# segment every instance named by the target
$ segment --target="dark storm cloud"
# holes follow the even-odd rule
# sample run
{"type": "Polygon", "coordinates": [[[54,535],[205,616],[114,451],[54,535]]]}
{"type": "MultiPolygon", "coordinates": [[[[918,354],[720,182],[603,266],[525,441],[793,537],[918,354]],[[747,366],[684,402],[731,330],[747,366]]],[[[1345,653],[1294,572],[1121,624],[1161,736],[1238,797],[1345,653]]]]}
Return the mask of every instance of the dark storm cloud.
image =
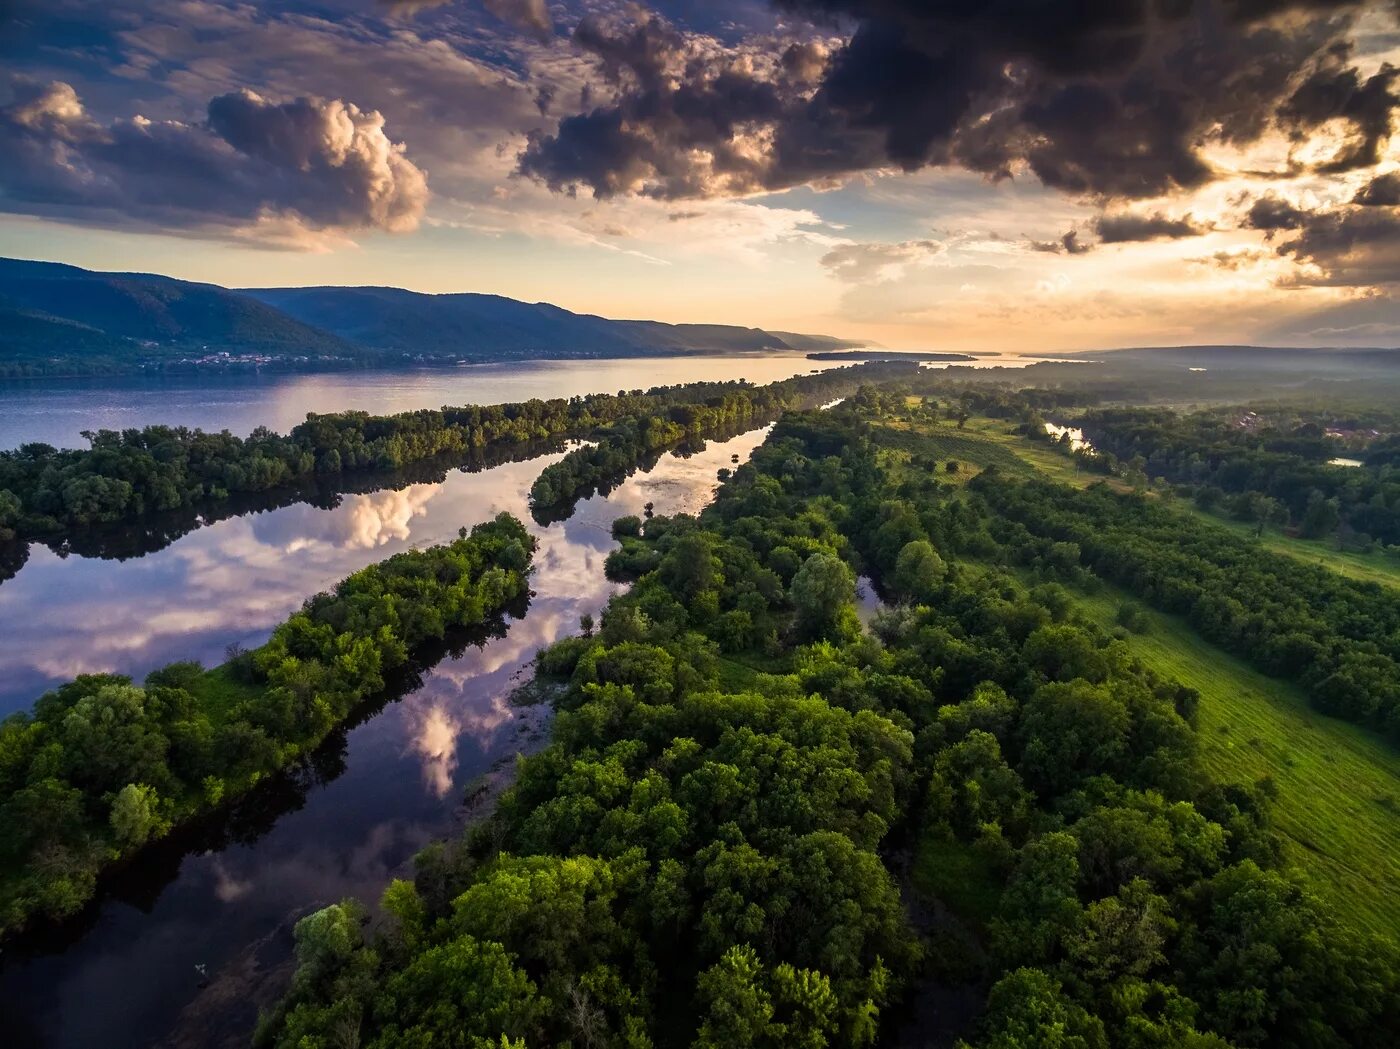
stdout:
{"type": "Polygon", "coordinates": [[[1057,239],[1049,241],[1030,240],[1028,244],[1032,251],[1046,253],[1076,255],[1085,254],[1093,250],[1094,245],[1081,242],[1077,230],[1071,229],[1057,239]]]}
{"type": "Polygon", "coordinates": [[[1369,207],[1354,207],[1306,215],[1297,236],[1275,248],[1279,255],[1291,256],[1303,266],[1285,283],[1296,285],[1364,287],[1400,283],[1400,213],[1392,209],[1369,207]]]}
{"type": "Polygon", "coordinates": [[[1393,171],[1376,177],[1358,192],[1354,198],[1353,203],[1365,206],[1400,207],[1400,171],[1393,171]]]}
{"type": "Polygon", "coordinates": [[[609,100],[533,137],[519,168],[557,189],[584,187],[602,196],[636,191],[669,198],[777,189],[873,169],[957,164],[1000,178],[1026,167],[1049,187],[1102,197],[1143,198],[1200,186],[1215,176],[1201,149],[1209,141],[1246,144],[1274,126],[1301,137],[1334,120],[1346,128],[1346,142],[1318,168],[1335,172],[1373,163],[1391,130],[1395,72],[1386,68],[1365,78],[1352,66],[1348,41],[1359,0],[1091,0],[1066,5],[1037,0],[781,0],[778,7],[849,38],[828,55],[786,52],[792,59],[763,65],[739,48],[697,48],[680,33],[654,18],[630,29],[586,19],[574,36],[579,47],[595,55],[615,86],[609,100]]]}
{"type": "Polygon", "coordinates": [[[1276,195],[1270,194],[1256,200],[1245,214],[1244,225],[1248,228],[1264,231],[1270,234],[1284,230],[1295,230],[1301,227],[1307,219],[1307,213],[1276,195]]]}
{"type": "Polygon", "coordinates": [[[1372,166],[1379,162],[1382,150],[1392,131],[1393,111],[1400,102],[1394,91],[1398,71],[1388,65],[1364,81],[1357,70],[1346,66],[1351,51],[1338,47],[1327,65],[1314,71],[1296,90],[1281,109],[1281,120],[1299,139],[1332,120],[1342,121],[1349,130],[1348,140],[1334,157],[1318,166],[1320,172],[1337,173],[1372,166]]]}
{"type": "Polygon", "coordinates": [[[1265,231],[1276,255],[1298,263],[1298,267],[1281,282],[1284,286],[1368,287],[1400,283],[1400,207],[1400,174],[1392,173],[1376,177],[1349,202],[1310,212],[1272,194],[1256,200],[1245,215],[1244,226],[1265,231]]]}
{"type": "Polygon", "coordinates": [[[1102,243],[1120,243],[1170,239],[1180,239],[1202,235],[1210,230],[1210,226],[1196,222],[1190,214],[1175,219],[1159,211],[1149,214],[1124,213],[1101,216],[1095,220],[1094,227],[1102,243]]]}
{"type": "Polygon", "coordinates": [[[765,157],[742,139],[744,128],[780,119],[796,78],[804,72],[786,73],[781,65],[756,53],[698,52],[694,42],[666,21],[649,16],[622,28],[588,16],[575,29],[573,43],[596,58],[605,79],[619,90],[614,101],[562,120],[554,134],[533,133],[520,159],[520,170],[560,192],[585,184],[600,198],[645,188],[652,195],[667,198],[701,197],[750,191],[761,186],[765,157]]]}
{"type": "MultiPolygon", "coordinates": [[[[482,0],[482,6],[493,15],[502,20],[541,37],[553,35],[554,26],[545,0],[482,0]]],[[[423,11],[450,5],[454,0],[379,0],[385,7],[400,15],[411,17],[423,11]]]]}
{"type": "Polygon", "coordinates": [[[302,235],[372,229],[398,231],[416,228],[429,196],[425,176],[384,133],[382,116],[339,100],[300,99],[276,104],[244,90],[216,97],[208,104],[207,121],[197,124],[132,118],[103,124],[91,117],[70,84],[55,82],[45,86],[21,84],[17,98],[0,112],[0,151],[8,159],[0,169],[0,208],[114,225],[245,234],[261,225],[291,247],[302,235]]]}

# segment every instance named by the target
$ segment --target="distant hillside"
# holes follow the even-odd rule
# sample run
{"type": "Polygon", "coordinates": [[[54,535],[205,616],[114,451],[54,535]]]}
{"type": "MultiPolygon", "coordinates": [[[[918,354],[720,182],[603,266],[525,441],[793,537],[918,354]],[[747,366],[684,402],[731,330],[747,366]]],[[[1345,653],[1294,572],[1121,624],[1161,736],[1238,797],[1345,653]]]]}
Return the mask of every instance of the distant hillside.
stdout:
{"type": "Polygon", "coordinates": [[[526,303],[500,296],[470,293],[431,295],[384,287],[231,289],[148,274],[96,272],[58,264],[0,258],[0,375],[63,374],[178,368],[259,365],[297,367],[485,362],[539,358],[619,357],[661,354],[832,349],[863,345],[818,335],[780,334],[738,326],[609,319],[576,313],[545,303],[526,303]]]}
{"type": "MultiPolygon", "coordinates": [[[[641,320],[612,320],[593,315],[577,314],[546,303],[527,303],[500,296],[474,293],[426,294],[381,287],[316,287],[312,288],[248,289],[245,293],[296,318],[373,349],[475,360],[492,360],[549,357],[623,356],[658,353],[732,352],[803,349],[777,333],[729,325],[673,324],[641,320]]],[[[840,343],[822,336],[792,336],[793,340],[840,343]]]]}
{"type": "Polygon", "coordinates": [[[812,335],[774,330],[769,333],[778,337],[794,349],[805,353],[834,351],[850,349],[885,349],[880,343],[870,340],[849,340],[820,335],[812,335]]]}
{"type": "Polygon", "coordinates": [[[231,352],[279,357],[302,356],[361,357],[364,351],[335,335],[307,325],[248,296],[213,285],[186,282],[155,275],[95,272],[59,264],[0,259],[0,362],[41,361],[55,358],[118,362],[231,352]]]}

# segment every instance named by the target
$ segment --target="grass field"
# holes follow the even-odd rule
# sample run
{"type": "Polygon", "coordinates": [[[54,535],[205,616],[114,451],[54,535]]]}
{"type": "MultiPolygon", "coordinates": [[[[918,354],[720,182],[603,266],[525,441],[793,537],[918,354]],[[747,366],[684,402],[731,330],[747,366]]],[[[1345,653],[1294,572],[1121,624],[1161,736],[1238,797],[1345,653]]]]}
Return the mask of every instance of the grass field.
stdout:
{"type": "MultiPolygon", "coordinates": [[[[1305,872],[1314,890],[1355,925],[1400,939],[1400,752],[1361,727],[1313,712],[1298,688],[1263,675],[1203,641],[1182,621],[1145,609],[1152,628],[1129,639],[1132,651],[1152,668],[1201,692],[1198,727],[1203,763],[1217,779],[1247,783],[1271,775],[1279,790],[1274,809],[1275,827],[1284,840],[1287,862],[1305,872]]],[[[1125,593],[1107,586],[1100,594],[1077,596],[1080,609],[1098,624],[1109,630],[1125,593]]]]}
{"type": "MultiPolygon", "coordinates": [[[[1074,460],[1049,444],[1029,440],[1013,431],[1013,423],[973,416],[962,431],[950,423],[923,437],[926,446],[942,458],[955,458],[978,467],[993,465],[1014,470],[1018,463],[1050,479],[1081,488],[1103,480],[1124,492],[1130,487],[1118,479],[1078,468],[1074,460]]],[[[1358,581],[1400,587],[1400,559],[1379,552],[1363,553],[1337,550],[1331,541],[1293,538],[1269,531],[1259,541],[1267,550],[1324,567],[1358,581]]],[[[1173,499],[1170,507],[1209,524],[1252,539],[1255,526],[1206,513],[1185,500],[1173,499]]]]}
{"type": "Polygon", "coordinates": [[[902,422],[885,423],[881,427],[894,435],[882,443],[900,450],[935,457],[940,467],[939,478],[954,482],[974,476],[981,468],[993,465],[1025,475],[1031,469],[998,434],[977,426],[978,420],[970,420],[967,429],[959,430],[953,424],[917,430],[902,422]],[[950,461],[957,461],[962,468],[958,473],[945,474],[941,468],[950,461]]]}
{"type": "Polygon", "coordinates": [[[206,671],[194,684],[191,690],[200,702],[201,709],[216,723],[227,719],[232,709],[240,700],[257,698],[264,691],[260,685],[240,681],[235,678],[227,665],[221,665],[206,671]]]}
{"type": "Polygon", "coordinates": [[[916,845],[910,877],[912,884],[925,899],[941,901],[960,917],[979,929],[983,927],[999,912],[1001,876],[995,872],[989,862],[971,846],[939,833],[924,833],[916,845]]]}

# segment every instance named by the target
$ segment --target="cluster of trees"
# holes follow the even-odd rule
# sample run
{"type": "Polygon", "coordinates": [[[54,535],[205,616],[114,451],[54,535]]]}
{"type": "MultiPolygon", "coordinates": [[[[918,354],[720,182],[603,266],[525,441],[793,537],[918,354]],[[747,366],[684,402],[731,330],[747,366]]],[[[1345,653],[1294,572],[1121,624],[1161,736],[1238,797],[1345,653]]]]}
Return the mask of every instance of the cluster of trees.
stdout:
{"type": "Polygon", "coordinates": [[[625,521],[608,571],[637,580],[605,608],[598,626],[541,654],[540,672],[566,678],[548,748],[525,760],[496,812],[459,841],[432,846],[419,857],[414,880],[393,882],[374,924],[350,901],[312,914],[296,927],[298,970],[290,993],[259,1030],[258,1045],[312,1049],[337,1045],[819,1047],[872,1045],[896,1007],[932,981],[978,978],[991,988],[976,1044],[987,1048],[1386,1046],[1400,1018],[1400,971],[1390,948],[1342,929],[1304,889],[1277,869],[1265,787],[1212,783],[1196,763],[1192,692],[1147,670],[1120,643],[1074,615],[1068,592],[1053,582],[1029,588],[1007,571],[960,561],[967,548],[997,549],[979,513],[928,472],[910,474],[864,421],[887,403],[875,393],[834,412],[786,416],[750,463],[739,468],[701,517],[625,521]],[[998,901],[991,920],[927,927],[914,923],[892,863],[918,840],[973,859],[958,870],[998,901]],[[854,606],[856,571],[872,574],[896,603],[863,631],[854,606]]]}
{"type": "MultiPolygon", "coordinates": [[[[0,454],[0,534],[13,533],[24,539],[53,539],[89,528],[131,522],[153,514],[221,503],[233,494],[265,492],[322,477],[334,478],[365,470],[388,470],[440,457],[463,460],[488,448],[590,434],[595,428],[625,418],[664,416],[688,427],[690,414],[704,415],[711,406],[735,397],[774,405],[789,395],[735,381],[697,383],[639,391],[482,406],[477,405],[374,416],[360,411],[311,416],[285,436],[260,427],[247,437],[169,426],[85,433],[90,449],[62,450],[34,442],[0,454]]],[[[915,365],[877,363],[838,370],[828,382],[839,385],[909,374],[915,365]]]]}
{"type": "Polygon", "coordinates": [[[992,531],[1016,561],[1087,569],[1119,584],[1160,610],[1183,615],[1205,639],[1246,659],[1268,675],[1303,683],[1317,709],[1400,737],[1400,594],[1377,583],[1356,581],[1314,565],[1268,551],[1244,539],[1166,509],[1141,496],[1116,493],[1101,484],[1082,492],[1042,481],[1017,482],[991,470],[971,483],[984,502],[992,531]]]}
{"type": "Polygon", "coordinates": [[[141,686],[117,674],[83,675],[39,698],[31,712],[15,714],[0,724],[0,933],[14,930],[35,914],[58,917],[73,913],[92,897],[98,872],[179,824],[243,793],[257,781],[310,751],[363,702],[384,690],[389,676],[409,666],[413,653],[461,628],[480,626],[526,596],[535,541],[518,520],[504,514],[447,544],[399,554],[348,576],[329,592],[318,594],[275,630],[265,646],[237,654],[213,672],[192,663],[175,663],[151,673],[141,686]]]}
{"type": "Polygon", "coordinates": [[[1162,409],[1121,408],[1090,411],[1076,421],[1100,454],[1175,484],[1194,486],[1197,503],[1207,510],[1221,509],[1241,519],[1266,524],[1292,525],[1305,538],[1328,537],[1343,527],[1363,546],[1374,540],[1390,545],[1400,544],[1400,474],[1392,461],[1394,442],[1378,442],[1361,467],[1331,466],[1328,461],[1346,450],[1316,421],[1277,422],[1242,408],[1181,415],[1162,409]]]}
{"type": "Polygon", "coordinates": [[[624,418],[597,432],[597,443],[576,449],[541,473],[530,491],[530,505],[537,516],[548,516],[586,496],[621,480],[651,454],[682,441],[700,442],[707,437],[776,416],[791,408],[812,406],[850,395],[868,383],[881,382],[896,383],[916,377],[918,366],[885,361],[875,372],[840,369],[790,378],[759,387],[740,387],[703,399],[672,405],[663,412],[624,418]]]}

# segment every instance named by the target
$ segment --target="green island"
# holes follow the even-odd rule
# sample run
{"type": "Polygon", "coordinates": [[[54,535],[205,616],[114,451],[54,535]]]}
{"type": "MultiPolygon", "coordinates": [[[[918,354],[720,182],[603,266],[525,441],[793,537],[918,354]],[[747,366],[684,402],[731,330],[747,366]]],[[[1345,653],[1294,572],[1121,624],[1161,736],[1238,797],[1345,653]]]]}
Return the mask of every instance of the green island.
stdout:
{"type": "Polygon", "coordinates": [[[359,707],[383,692],[392,675],[408,667],[425,646],[492,620],[527,597],[535,541],[520,522],[504,514],[445,544],[401,553],[350,575],[329,591],[312,597],[258,648],[235,653],[221,666],[206,670],[196,663],[175,663],[152,672],[139,687],[126,677],[109,674],[83,675],[39,698],[31,713],[12,714],[0,726],[0,934],[15,931],[35,917],[59,918],[76,913],[94,894],[97,875],[175,827],[211,812],[314,748],[359,707]]]}
{"type": "Polygon", "coordinates": [[[1047,478],[1094,471],[1040,439],[1036,399],[917,378],[905,387],[866,388],[830,412],[787,414],[700,516],[618,520],[608,574],[631,582],[583,632],[540,653],[538,674],[559,682],[549,746],[518,763],[516,779],[495,810],[461,836],[423,851],[412,879],[392,882],[373,916],[353,900],[313,912],[296,926],[296,978],[255,1036],[260,1046],[856,1046],[929,1037],[984,1048],[1389,1046],[1400,1019],[1400,915],[1394,898],[1395,758],[1388,692],[1359,704],[1374,682],[1393,684],[1391,595],[1275,552],[1158,498],[1135,467],[1066,485],[1047,478]],[[862,575],[884,599],[866,626],[856,608],[862,575]],[[1189,557],[1197,569],[1174,587],[1167,577],[1189,557]],[[1267,616],[1228,604],[1258,594],[1267,616]],[[1299,675],[1301,649],[1324,665],[1299,675]]]}
{"type": "MultiPolygon", "coordinates": [[[[310,416],[285,436],[260,427],[247,437],[160,425],[122,431],[100,430],[88,434],[90,449],[62,450],[33,442],[0,454],[0,544],[33,541],[65,542],[96,529],[152,523],[167,544],[183,531],[169,528],[161,517],[177,511],[215,513],[234,496],[295,490],[313,479],[348,482],[361,475],[394,471],[419,463],[475,464],[484,454],[516,449],[526,456],[538,453],[540,443],[584,438],[628,432],[645,434],[650,449],[697,439],[735,424],[771,419],[789,408],[814,405],[850,394],[861,384],[911,376],[918,368],[912,362],[870,362],[803,375],[760,386],[739,381],[703,382],[646,390],[491,405],[472,405],[377,416],[360,411],[310,416]]],[[[593,483],[620,467],[616,462],[594,464],[593,483]]],[[[182,530],[196,527],[199,519],[190,514],[182,530]]],[[[562,502],[567,494],[555,492],[549,502],[562,502]]],[[[635,460],[635,449],[628,448],[624,457],[635,460]]]]}

